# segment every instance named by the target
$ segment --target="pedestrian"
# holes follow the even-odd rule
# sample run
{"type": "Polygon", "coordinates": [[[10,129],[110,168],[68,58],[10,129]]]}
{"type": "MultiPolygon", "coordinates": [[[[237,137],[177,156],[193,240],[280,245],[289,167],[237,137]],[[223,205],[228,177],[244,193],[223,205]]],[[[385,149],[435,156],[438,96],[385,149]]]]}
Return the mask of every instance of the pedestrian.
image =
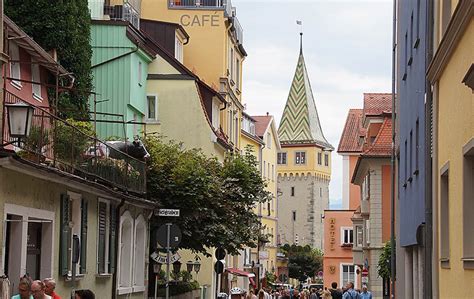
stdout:
{"type": "Polygon", "coordinates": [[[10,299],[33,299],[32,295],[31,294],[31,283],[30,279],[26,276],[25,276],[21,278],[20,277],[20,281],[18,285],[18,290],[19,294],[12,296],[12,298],[10,299]]]}
{"type": "Polygon", "coordinates": [[[266,299],[265,295],[265,291],[263,289],[259,289],[261,290],[258,292],[258,299],[266,299]]]}
{"type": "Polygon", "coordinates": [[[75,291],[75,299],[95,299],[95,295],[91,290],[85,289],[83,290],[79,290],[75,291]]]}
{"type": "Polygon", "coordinates": [[[362,292],[360,294],[360,299],[372,299],[372,295],[371,292],[368,291],[368,288],[366,284],[363,284],[362,288],[362,292]]]}
{"type": "Polygon", "coordinates": [[[359,295],[354,289],[354,285],[352,282],[348,282],[346,285],[346,288],[347,290],[343,295],[342,299],[360,299],[359,295]]]}
{"type": "Polygon", "coordinates": [[[337,286],[337,282],[332,282],[331,287],[329,290],[333,299],[342,299],[342,294],[343,296],[342,290],[338,289],[337,286]]]}
{"type": "Polygon", "coordinates": [[[318,299],[318,297],[316,293],[316,289],[314,288],[311,289],[311,294],[309,299],[318,299]]]}
{"type": "Polygon", "coordinates": [[[324,299],[333,299],[333,298],[330,291],[328,290],[324,290],[323,292],[322,290],[322,294],[321,298],[324,299]]]}
{"type": "Polygon", "coordinates": [[[52,278],[47,278],[43,280],[43,281],[45,285],[45,293],[50,296],[51,296],[52,299],[61,299],[61,297],[55,293],[56,281],[52,278]]]}
{"type": "Polygon", "coordinates": [[[51,296],[45,294],[45,284],[40,280],[36,280],[32,282],[31,287],[31,294],[32,294],[34,299],[51,299],[51,296]]]}

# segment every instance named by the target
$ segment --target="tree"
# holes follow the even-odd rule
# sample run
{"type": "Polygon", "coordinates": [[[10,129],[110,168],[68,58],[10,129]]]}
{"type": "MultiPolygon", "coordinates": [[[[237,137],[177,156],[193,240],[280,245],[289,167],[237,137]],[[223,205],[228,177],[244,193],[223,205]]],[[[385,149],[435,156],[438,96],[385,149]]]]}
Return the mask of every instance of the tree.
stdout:
{"type": "Polygon", "coordinates": [[[319,250],[310,246],[311,245],[302,246],[286,244],[279,249],[288,257],[289,277],[295,279],[304,280],[308,277],[314,277],[318,271],[322,270],[323,253],[319,250]]]}
{"type": "Polygon", "coordinates": [[[378,265],[378,272],[379,276],[385,279],[391,278],[391,252],[392,248],[391,243],[389,240],[385,245],[381,254],[379,258],[378,265]]]}
{"type": "Polygon", "coordinates": [[[59,61],[75,78],[74,91],[61,93],[58,105],[58,109],[63,117],[88,117],[88,97],[92,86],[91,63],[92,52],[90,44],[90,17],[87,0],[24,0],[20,1],[14,0],[5,0],[5,13],[30,36],[47,51],[56,49],[59,61]]]}
{"type": "MultiPolygon", "coordinates": [[[[208,158],[199,149],[184,149],[182,144],[171,142],[166,143],[156,137],[147,138],[147,148],[151,156],[148,169],[147,187],[149,199],[157,202],[162,207],[180,209],[180,217],[172,220],[180,227],[183,237],[179,248],[188,249],[206,254],[208,247],[222,247],[231,254],[235,254],[246,246],[255,247],[259,236],[259,219],[253,212],[253,208],[257,203],[266,201],[270,198],[268,192],[264,191],[265,185],[257,169],[255,157],[249,153],[243,155],[235,154],[226,158],[222,165],[216,158],[208,158]]],[[[155,229],[164,223],[164,219],[154,219],[152,225],[155,229]]]]}

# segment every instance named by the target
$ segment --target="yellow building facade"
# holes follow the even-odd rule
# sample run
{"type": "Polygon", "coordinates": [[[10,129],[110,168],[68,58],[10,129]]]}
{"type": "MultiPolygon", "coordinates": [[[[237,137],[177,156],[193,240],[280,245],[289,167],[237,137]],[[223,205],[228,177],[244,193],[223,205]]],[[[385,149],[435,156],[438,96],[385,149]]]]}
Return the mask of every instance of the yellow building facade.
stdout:
{"type": "Polygon", "coordinates": [[[199,1],[193,1],[143,0],[141,6],[141,18],[148,20],[155,20],[176,23],[184,27],[190,38],[186,44],[182,44],[184,50],[183,63],[204,82],[223,95],[226,100],[226,106],[220,113],[222,131],[227,136],[229,141],[235,149],[240,149],[240,126],[243,108],[241,102],[242,64],[247,54],[243,46],[243,30],[235,15],[235,9],[228,0],[225,4],[217,1],[211,5],[206,6],[199,1]]]}
{"type": "Polygon", "coordinates": [[[474,282],[474,221],[472,216],[474,212],[474,189],[474,69],[473,65],[474,57],[474,0],[466,1],[436,1],[435,20],[435,55],[428,69],[428,77],[433,86],[434,99],[433,106],[434,115],[433,124],[434,138],[433,171],[434,192],[433,200],[434,228],[433,252],[434,268],[434,296],[441,298],[467,298],[472,296],[468,286],[472,286],[474,282]]]}

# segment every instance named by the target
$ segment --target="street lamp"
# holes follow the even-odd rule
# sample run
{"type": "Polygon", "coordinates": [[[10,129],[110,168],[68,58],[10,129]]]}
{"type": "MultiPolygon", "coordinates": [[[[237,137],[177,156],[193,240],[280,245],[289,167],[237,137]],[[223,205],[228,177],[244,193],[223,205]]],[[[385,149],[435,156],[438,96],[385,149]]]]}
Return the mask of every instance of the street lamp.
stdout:
{"type": "Polygon", "coordinates": [[[187,272],[191,273],[192,271],[194,266],[194,262],[190,261],[188,261],[186,265],[187,267],[187,272]]]}
{"type": "Polygon", "coordinates": [[[176,275],[177,274],[180,272],[182,263],[178,261],[177,261],[173,263],[173,271],[176,275]]]}
{"type": "Polygon", "coordinates": [[[194,263],[194,271],[198,274],[200,270],[201,264],[197,259],[194,263]]]}
{"type": "Polygon", "coordinates": [[[33,118],[34,108],[28,104],[22,103],[16,103],[14,104],[8,104],[4,105],[7,107],[9,131],[10,137],[17,138],[19,140],[28,136],[30,131],[32,119],[33,118]]]}

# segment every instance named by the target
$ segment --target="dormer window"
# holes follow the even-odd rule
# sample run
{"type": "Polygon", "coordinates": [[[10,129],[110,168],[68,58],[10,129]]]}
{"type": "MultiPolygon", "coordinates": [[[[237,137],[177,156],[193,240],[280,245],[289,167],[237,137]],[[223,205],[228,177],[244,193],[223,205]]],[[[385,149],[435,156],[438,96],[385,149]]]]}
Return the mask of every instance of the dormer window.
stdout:
{"type": "Polygon", "coordinates": [[[182,63],[183,63],[183,43],[181,39],[179,38],[178,34],[176,34],[175,39],[175,58],[182,63]]]}

